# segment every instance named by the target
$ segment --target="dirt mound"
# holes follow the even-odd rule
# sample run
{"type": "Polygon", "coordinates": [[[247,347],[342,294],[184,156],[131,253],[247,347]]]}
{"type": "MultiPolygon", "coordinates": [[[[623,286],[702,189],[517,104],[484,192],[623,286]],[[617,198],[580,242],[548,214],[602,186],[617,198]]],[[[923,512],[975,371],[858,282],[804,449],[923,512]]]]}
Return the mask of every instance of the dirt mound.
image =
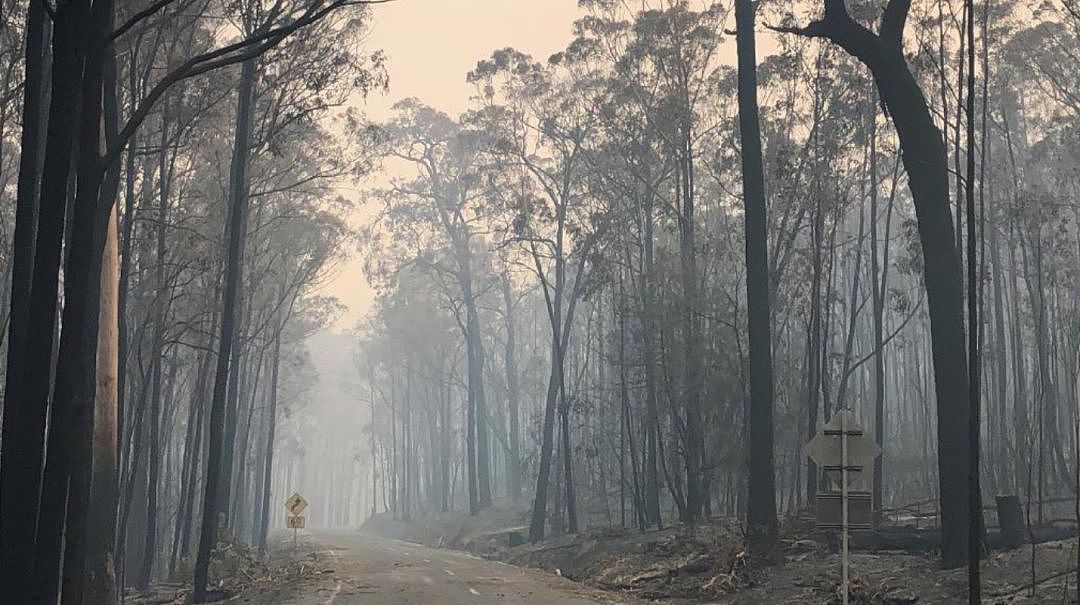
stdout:
{"type": "MultiPolygon", "coordinates": [[[[212,602],[231,600],[250,592],[257,592],[294,582],[302,578],[323,573],[323,562],[313,544],[303,541],[293,550],[291,539],[277,547],[269,560],[261,560],[253,549],[232,539],[222,539],[212,551],[209,572],[209,596],[212,602]]],[[[155,582],[144,592],[130,592],[126,595],[125,602],[136,605],[186,605],[191,602],[193,574],[192,562],[184,560],[175,575],[166,582],[155,582]]]]}
{"type": "Polygon", "coordinates": [[[630,592],[648,598],[702,598],[713,597],[741,587],[752,581],[752,575],[745,565],[741,533],[737,524],[724,520],[715,520],[692,527],[680,526],[642,533],[632,530],[606,530],[556,538],[537,545],[528,545],[507,549],[503,558],[512,564],[543,568],[578,581],[610,590],[630,592]]]}

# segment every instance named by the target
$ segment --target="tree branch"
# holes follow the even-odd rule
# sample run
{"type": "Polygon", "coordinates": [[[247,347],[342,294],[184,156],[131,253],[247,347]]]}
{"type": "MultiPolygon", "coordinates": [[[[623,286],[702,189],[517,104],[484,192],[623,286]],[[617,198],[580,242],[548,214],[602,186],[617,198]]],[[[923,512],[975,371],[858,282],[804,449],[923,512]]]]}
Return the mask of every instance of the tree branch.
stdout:
{"type": "MultiPolygon", "coordinates": [[[[790,26],[765,26],[770,30],[782,33],[788,33],[813,38],[826,38],[840,46],[847,52],[872,68],[879,63],[883,46],[882,38],[851,18],[844,0],[823,0],[824,8],[824,17],[804,27],[790,26]]],[[[911,0],[890,0],[890,4],[886,9],[886,13],[893,12],[898,17],[905,17],[911,0]]]]}
{"type": "Polygon", "coordinates": [[[903,34],[911,5],[911,0],[890,0],[883,12],[880,28],[880,39],[899,51],[902,47],[903,34]]]}
{"type": "Polygon", "coordinates": [[[1080,9],[1070,0],[1062,0],[1063,6],[1067,12],[1071,15],[1078,25],[1080,25],[1080,9]]]}
{"type": "Polygon", "coordinates": [[[804,27],[792,26],[774,26],[767,24],[763,25],[770,30],[779,33],[793,34],[810,38],[829,38],[829,24],[824,20],[818,20],[811,23],[804,27]]]}
{"type": "Polygon", "coordinates": [[[846,0],[824,0],[825,20],[834,22],[838,22],[851,19],[846,6],[846,0]]]}
{"type": "Polygon", "coordinates": [[[284,25],[275,28],[265,27],[243,40],[191,58],[168,73],[159,81],[141,102],[110,146],[102,159],[102,170],[116,160],[127,142],[167,90],[176,83],[217,69],[243,62],[256,57],[275,47],[291,34],[320,20],[333,11],[347,6],[370,5],[386,3],[395,0],[334,0],[330,2],[316,1],[300,16],[284,25]]]}
{"type": "Polygon", "coordinates": [[[173,0],[159,0],[143,10],[137,13],[130,18],[123,24],[114,30],[108,38],[106,42],[112,42],[123,35],[142,21],[152,16],[165,7],[175,1],[173,0]]]}

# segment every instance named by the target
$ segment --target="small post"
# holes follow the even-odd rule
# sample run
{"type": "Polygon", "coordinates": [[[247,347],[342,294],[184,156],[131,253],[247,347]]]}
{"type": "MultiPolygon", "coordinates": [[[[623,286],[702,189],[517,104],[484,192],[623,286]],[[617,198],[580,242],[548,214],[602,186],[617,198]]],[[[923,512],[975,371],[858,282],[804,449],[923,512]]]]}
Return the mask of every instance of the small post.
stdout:
{"type": "Polygon", "coordinates": [[[842,511],[841,522],[842,544],[842,605],[849,605],[849,589],[848,582],[849,578],[848,529],[849,520],[848,501],[848,484],[847,480],[848,462],[848,433],[846,425],[846,415],[841,413],[841,503],[842,511]]]}
{"type": "Polygon", "coordinates": [[[1023,529],[1024,525],[1022,508],[1019,496],[1015,495],[1000,495],[995,497],[999,523],[1001,543],[1002,547],[1010,550],[1020,547],[1023,543],[1024,538],[1023,529]]]}

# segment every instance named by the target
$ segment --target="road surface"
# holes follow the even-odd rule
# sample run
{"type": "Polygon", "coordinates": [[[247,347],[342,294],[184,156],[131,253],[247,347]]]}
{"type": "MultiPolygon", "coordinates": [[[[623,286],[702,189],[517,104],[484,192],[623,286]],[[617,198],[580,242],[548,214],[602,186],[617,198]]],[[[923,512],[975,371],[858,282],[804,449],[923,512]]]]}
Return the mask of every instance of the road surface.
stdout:
{"type": "Polygon", "coordinates": [[[425,547],[410,543],[377,537],[354,530],[315,530],[303,533],[300,555],[311,562],[311,569],[303,578],[272,590],[242,597],[238,601],[260,605],[488,605],[507,603],[518,605],[569,605],[624,604],[634,602],[618,595],[592,589],[553,574],[537,570],[519,568],[499,562],[485,560],[466,553],[425,547]]]}

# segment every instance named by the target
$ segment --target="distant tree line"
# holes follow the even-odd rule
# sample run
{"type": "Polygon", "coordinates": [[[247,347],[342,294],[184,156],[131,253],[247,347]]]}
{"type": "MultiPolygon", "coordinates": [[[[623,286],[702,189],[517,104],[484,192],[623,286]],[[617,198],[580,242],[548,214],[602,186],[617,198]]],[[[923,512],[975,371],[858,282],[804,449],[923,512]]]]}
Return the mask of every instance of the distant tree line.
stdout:
{"type": "Polygon", "coordinates": [[[530,507],[530,539],[597,526],[652,527],[722,515],[744,517],[766,556],[776,536],[776,516],[806,508],[819,488],[819,471],[802,448],[836,409],[851,408],[885,450],[870,478],[875,512],[930,499],[940,505],[945,565],[967,562],[970,511],[982,508],[967,486],[977,478],[975,494],[1021,493],[1039,517],[1045,499],[1075,487],[1078,316],[1074,313],[1078,256],[1075,100],[1068,89],[1080,76],[1070,56],[1080,43],[1075,6],[1050,3],[1032,11],[1003,2],[807,2],[781,7],[676,2],[632,11],[615,2],[586,1],[567,49],[541,61],[513,49],[497,50],[466,76],[474,88],[469,110],[454,118],[413,98],[400,101],[390,121],[357,125],[356,134],[398,178],[371,193],[380,218],[364,234],[369,275],[381,289],[377,311],[363,329],[358,372],[370,384],[372,509],[404,515],[466,507],[474,513],[501,495],[530,507]],[[981,472],[970,474],[969,433],[980,437],[981,472]],[[968,367],[978,367],[978,391],[970,392],[968,367]],[[749,38],[755,21],[767,53],[749,38]],[[969,424],[982,401],[977,434],[969,424]],[[726,61],[734,45],[739,65],[726,61]]]}

